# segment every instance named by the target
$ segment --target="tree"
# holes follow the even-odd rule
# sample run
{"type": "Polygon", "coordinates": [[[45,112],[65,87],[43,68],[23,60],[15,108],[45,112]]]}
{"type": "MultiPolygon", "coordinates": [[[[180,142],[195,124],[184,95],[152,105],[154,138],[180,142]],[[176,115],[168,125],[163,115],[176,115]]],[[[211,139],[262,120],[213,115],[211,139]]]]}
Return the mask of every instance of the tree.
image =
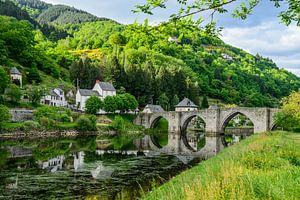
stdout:
{"type": "Polygon", "coordinates": [[[138,102],[134,96],[128,93],[124,93],[126,94],[123,94],[125,100],[126,98],[126,103],[125,108],[128,110],[135,110],[138,106],[138,102]]]}
{"type": "Polygon", "coordinates": [[[7,86],[9,82],[9,80],[8,76],[6,72],[3,68],[4,67],[0,67],[0,94],[3,94],[5,89],[7,86]]]}
{"type": "Polygon", "coordinates": [[[179,99],[177,95],[174,95],[171,101],[172,109],[173,110],[175,110],[175,106],[178,105],[179,101],[179,99]]]}
{"type": "Polygon", "coordinates": [[[106,112],[115,112],[118,108],[116,102],[115,97],[111,96],[108,96],[104,99],[103,108],[106,112]]]}
{"type": "Polygon", "coordinates": [[[283,104],[281,112],[277,113],[275,117],[275,121],[277,126],[281,127],[286,130],[291,130],[296,127],[300,127],[300,92],[292,92],[289,96],[282,99],[283,104]]]}
{"type": "Polygon", "coordinates": [[[70,76],[73,82],[76,83],[78,80],[79,87],[82,88],[91,88],[97,79],[100,80],[101,80],[100,71],[101,73],[99,65],[93,62],[88,58],[82,58],[78,61],[74,61],[70,67],[70,76]]]}
{"type": "Polygon", "coordinates": [[[39,73],[37,68],[35,67],[33,67],[29,69],[26,74],[27,74],[27,81],[32,84],[33,83],[40,83],[42,81],[39,73]]]}
{"type": "Polygon", "coordinates": [[[25,91],[25,93],[27,96],[29,100],[32,104],[36,106],[37,105],[39,104],[42,98],[46,93],[46,89],[44,88],[39,87],[41,86],[35,86],[31,85],[33,86],[28,86],[25,91]]]}
{"type": "Polygon", "coordinates": [[[204,95],[202,99],[201,108],[204,109],[209,108],[209,105],[208,100],[206,95],[204,95]]]}
{"type": "Polygon", "coordinates": [[[7,101],[12,103],[14,104],[18,104],[20,102],[22,94],[20,89],[17,85],[13,84],[10,84],[5,90],[5,97],[7,101]]]}
{"type": "Polygon", "coordinates": [[[85,111],[87,114],[91,114],[96,115],[98,112],[103,106],[103,102],[97,97],[95,96],[91,96],[93,97],[88,98],[86,102],[86,106],[85,111]]]}
{"type": "Polygon", "coordinates": [[[165,95],[167,94],[163,93],[159,96],[158,101],[160,106],[161,105],[164,110],[168,111],[170,106],[169,105],[169,98],[165,95]]]}
{"type": "Polygon", "coordinates": [[[2,105],[0,105],[0,124],[4,122],[6,122],[10,120],[11,116],[9,110],[6,106],[2,105]]]}
{"type": "MultiPolygon", "coordinates": [[[[227,5],[232,4],[236,4],[237,0],[195,0],[191,1],[185,0],[177,0],[178,8],[179,8],[178,12],[173,14],[170,16],[171,20],[169,21],[175,21],[189,16],[193,16],[200,13],[205,12],[211,12],[212,19],[215,13],[219,13],[221,14],[229,11],[227,5]]],[[[276,0],[268,2],[277,8],[283,5],[283,9],[280,9],[279,17],[281,21],[287,25],[291,24],[292,22],[296,22],[299,27],[300,25],[300,17],[299,13],[300,5],[298,0],[276,0]]],[[[237,5],[232,11],[233,16],[237,18],[246,19],[248,15],[250,15],[255,7],[261,2],[265,0],[247,0],[237,5]]],[[[157,8],[167,8],[166,1],[162,0],[150,1],[148,0],[146,4],[142,5],[137,5],[135,12],[142,12],[148,14],[153,15],[153,11],[157,8]]]]}

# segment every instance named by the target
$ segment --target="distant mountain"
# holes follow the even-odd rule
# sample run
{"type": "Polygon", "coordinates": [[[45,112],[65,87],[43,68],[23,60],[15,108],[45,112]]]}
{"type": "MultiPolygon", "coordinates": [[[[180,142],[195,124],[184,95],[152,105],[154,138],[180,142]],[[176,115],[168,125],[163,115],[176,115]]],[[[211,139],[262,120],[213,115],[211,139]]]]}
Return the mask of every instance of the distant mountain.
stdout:
{"type": "MultiPolygon", "coordinates": [[[[43,24],[38,23],[37,21],[28,14],[27,9],[22,8],[15,2],[7,0],[0,0],[0,15],[14,17],[19,20],[26,20],[30,22],[33,26],[34,28],[39,29],[50,39],[53,40],[58,40],[67,37],[68,35],[66,31],[58,28],[52,25],[47,23],[43,24]]],[[[20,0],[20,1],[24,1],[25,2],[24,0],[20,0]]]]}
{"type": "Polygon", "coordinates": [[[92,22],[96,21],[109,20],[106,18],[99,18],[95,16],[84,11],[79,10],[75,8],[63,5],[56,5],[54,6],[53,6],[41,13],[37,19],[39,23],[43,24],[48,23],[63,25],[66,24],[78,24],[84,22],[92,22]]]}
{"type": "Polygon", "coordinates": [[[52,5],[39,0],[13,0],[16,4],[24,10],[26,10],[32,18],[36,18],[44,11],[52,7],[52,5]]]}
{"type": "Polygon", "coordinates": [[[87,12],[77,9],[76,8],[64,5],[55,5],[49,4],[39,0],[13,0],[19,7],[28,12],[31,17],[35,19],[41,24],[63,25],[68,24],[79,24],[84,22],[105,21],[110,19],[104,18],[100,18],[87,12]]]}

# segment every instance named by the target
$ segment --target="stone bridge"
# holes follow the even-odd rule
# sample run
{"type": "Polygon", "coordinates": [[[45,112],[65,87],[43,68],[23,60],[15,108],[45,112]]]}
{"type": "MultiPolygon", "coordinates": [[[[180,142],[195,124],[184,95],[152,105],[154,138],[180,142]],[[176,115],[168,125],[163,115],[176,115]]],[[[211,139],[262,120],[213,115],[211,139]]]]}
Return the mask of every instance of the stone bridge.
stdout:
{"type": "MultiPolygon", "coordinates": [[[[275,113],[279,111],[279,109],[265,108],[248,108],[244,107],[228,108],[218,108],[217,106],[204,110],[180,112],[172,112],[150,113],[142,113],[138,115],[135,121],[136,125],[141,125],[148,129],[150,128],[154,128],[161,118],[165,118],[168,122],[168,144],[159,150],[159,151],[170,154],[181,154],[194,155],[204,157],[209,157],[214,155],[224,148],[223,138],[226,125],[230,120],[238,114],[244,115],[250,119],[254,126],[254,133],[265,132],[273,129],[275,125],[273,117],[275,113]],[[198,116],[206,123],[205,129],[206,145],[200,151],[196,152],[189,146],[186,135],[187,126],[192,119],[198,116]]],[[[157,150],[155,143],[152,139],[152,143],[147,145],[157,150]]],[[[151,141],[148,137],[147,141],[151,141]]]]}

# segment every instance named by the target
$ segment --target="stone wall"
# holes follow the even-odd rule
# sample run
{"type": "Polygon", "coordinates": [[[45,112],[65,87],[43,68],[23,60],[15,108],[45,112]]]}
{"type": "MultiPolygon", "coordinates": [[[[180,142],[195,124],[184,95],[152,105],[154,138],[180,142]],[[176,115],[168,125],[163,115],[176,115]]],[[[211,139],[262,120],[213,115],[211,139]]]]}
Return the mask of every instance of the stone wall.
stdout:
{"type": "Polygon", "coordinates": [[[114,131],[97,131],[83,132],[79,132],[75,130],[59,131],[60,130],[47,131],[31,130],[33,131],[26,132],[18,131],[10,133],[6,133],[0,134],[0,140],[15,139],[25,139],[23,138],[30,139],[42,138],[61,137],[68,137],[87,136],[107,135],[113,135],[118,134],[114,131]]]}
{"type": "Polygon", "coordinates": [[[10,112],[12,117],[12,121],[15,122],[21,122],[26,121],[33,120],[34,116],[33,117],[34,110],[18,109],[11,109],[10,112]]]}

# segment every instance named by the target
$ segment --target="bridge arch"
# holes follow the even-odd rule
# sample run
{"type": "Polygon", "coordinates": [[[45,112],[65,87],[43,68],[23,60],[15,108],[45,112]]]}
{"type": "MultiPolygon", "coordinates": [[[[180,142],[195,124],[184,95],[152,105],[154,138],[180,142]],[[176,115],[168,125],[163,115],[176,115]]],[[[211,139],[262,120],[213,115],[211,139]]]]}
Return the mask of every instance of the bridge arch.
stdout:
{"type": "MultiPolygon", "coordinates": [[[[193,119],[197,119],[198,117],[198,120],[202,121],[204,127],[202,128],[204,129],[203,132],[205,133],[206,124],[205,117],[203,116],[199,113],[193,113],[183,118],[181,126],[181,138],[184,144],[189,150],[194,151],[194,152],[200,150],[198,149],[194,149],[191,145],[189,141],[188,134],[188,127],[190,123],[191,123],[193,119]]],[[[205,137],[204,135],[204,139],[205,141],[205,137]]],[[[197,139],[196,141],[193,142],[197,142],[197,139]]]]}
{"type": "Polygon", "coordinates": [[[167,145],[169,141],[168,140],[169,120],[167,116],[161,115],[154,115],[150,118],[149,123],[149,128],[154,132],[150,132],[150,139],[153,145],[158,148],[160,149],[167,145]],[[167,122],[166,124],[162,124],[167,126],[165,127],[163,127],[163,130],[156,130],[155,132],[155,129],[162,119],[166,120],[167,122]],[[165,128],[167,129],[165,130],[164,128],[165,128]]]}
{"type": "Polygon", "coordinates": [[[240,111],[236,110],[238,111],[234,111],[228,114],[223,120],[220,125],[221,125],[221,132],[224,133],[225,131],[226,125],[236,116],[240,114],[240,115],[244,115],[246,117],[253,123],[254,127],[256,126],[256,121],[254,117],[250,114],[246,112],[240,111]]]}

